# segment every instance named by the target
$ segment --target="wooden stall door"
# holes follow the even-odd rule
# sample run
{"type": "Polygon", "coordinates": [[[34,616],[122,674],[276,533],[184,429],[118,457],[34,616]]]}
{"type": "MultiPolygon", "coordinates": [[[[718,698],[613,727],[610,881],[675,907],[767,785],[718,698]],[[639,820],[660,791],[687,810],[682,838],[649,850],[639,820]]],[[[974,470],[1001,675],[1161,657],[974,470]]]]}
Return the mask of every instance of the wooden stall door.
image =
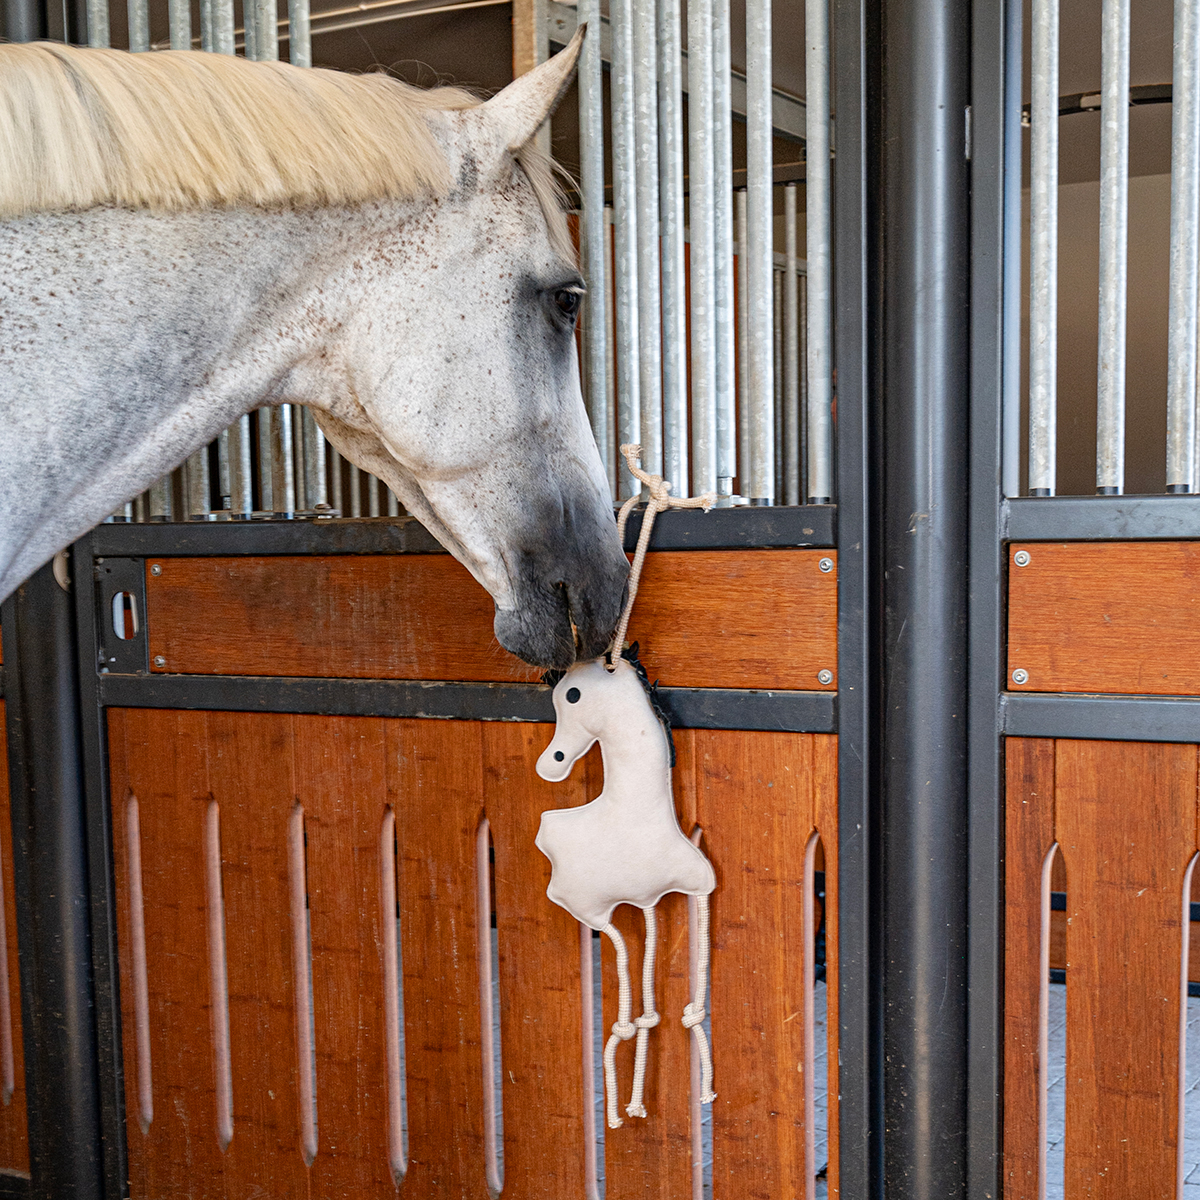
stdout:
{"type": "MultiPolygon", "coordinates": [[[[593,1194],[587,1179],[595,1144],[581,965],[591,939],[544,895],[550,867],[532,843],[542,810],[580,803],[600,790],[596,755],[564,785],[545,785],[532,768],[553,730],[541,725],[126,709],[109,715],[131,1196],[136,1200],[164,1197],[486,1197],[502,1176],[504,1197],[570,1200],[593,1194]],[[499,948],[502,1158],[486,1114],[494,1064],[486,1061],[492,911],[499,948]],[[401,1000],[406,1112],[397,1104],[401,1000]],[[402,978],[402,996],[389,991],[391,963],[402,978]]],[[[826,863],[827,946],[836,947],[835,738],[815,735],[681,731],[676,789],[685,829],[698,828],[720,878],[713,904],[712,1023],[717,1077],[713,1143],[715,1194],[804,1197],[813,1187],[813,1074],[822,1057],[808,1036],[805,947],[812,930],[811,882],[818,834],[826,863]]],[[[680,1018],[688,996],[688,904],[676,896],[662,905],[663,948],[656,975],[662,1023],[652,1037],[645,1120],[630,1120],[603,1138],[607,1200],[696,1195],[699,1139],[691,1104],[692,1050],[680,1018]]],[[[611,963],[605,953],[604,1021],[615,1018],[611,963]]],[[[622,1091],[632,1076],[632,1042],[617,1055],[622,1091]]],[[[831,1112],[830,1191],[836,1196],[836,1114],[831,1112]]],[[[836,1044],[829,1045],[830,1092],[836,1108],[836,1044]]],[[[830,954],[828,989],[836,997],[836,964],[830,954]]]]}

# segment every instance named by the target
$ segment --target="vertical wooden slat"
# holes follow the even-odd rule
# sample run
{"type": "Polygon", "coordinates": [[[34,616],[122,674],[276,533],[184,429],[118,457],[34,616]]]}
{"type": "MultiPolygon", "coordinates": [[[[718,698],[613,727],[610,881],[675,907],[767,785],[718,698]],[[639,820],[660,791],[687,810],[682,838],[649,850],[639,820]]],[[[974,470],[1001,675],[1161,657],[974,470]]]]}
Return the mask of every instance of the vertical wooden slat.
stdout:
{"type": "Polygon", "coordinates": [[[504,1124],[504,1192],[515,1197],[584,1196],[584,1122],[591,1119],[591,1098],[584,1093],[578,922],[545,895],[550,875],[549,861],[533,846],[543,810],[573,806],[588,800],[586,764],[581,764],[565,783],[550,785],[537,778],[534,762],[553,736],[553,726],[496,722],[483,724],[484,800],[491,828],[495,857],[495,900],[499,941],[504,1124]]]}
{"type": "Polygon", "coordinates": [[[822,838],[825,867],[826,975],[826,1014],[828,1065],[827,1075],[828,1195],[831,1199],[840,1195],[839,1168],[839,1064],[838,883],[838,796],[837,735],[814,735],[813,740],[813,796],[816,826],[822,838]]]}
{"type": "MultiPolygon", "coordinates": [[[[0,1014],[8,1023],[6,1034],[11,1051],[12,1093],[0,1107],[0,1169],[24,1174],[29,1172],[29,1159],[17,945],[16,908],[12,851],[12,832],[8,769],[0,769],[0,874],[2,878],[3,920],[3,939],[2,950],[7,970],[7,1006],[0,1014]]],[[[6,714],[4,702],[0,699],[0,764],[7,764],[6,714]]]]}
{"type": "Polygon", "coordinates": [[[396,937],[393,899],[390,927],[385,925],[380,896],[380,834],[387,798],[385,722],[378,719],[304,716],[295,717],[295,756],[298,796],[305,813],[316,1067],[316,1103],[319,1139],[312,1172],[315,1195],[369,1197],[393,1190],[388,1141],[387,1045],[383,976],[385,942],[396,937]]]}
{"type": "Polygon", "coordinates": [[[1042,920],[1041,881],[1044,858],[1054,841],[1055,744],[1051,739],[1008,739],[1006,743],[1005,966],[1004,1176],[1009,1200],[1039,1200],[1039,1117],[1041,1085],[1039,1009],[1042,920]]]}
{"type": "Polygon", "coordinates": [[[387,723],[388,796],[396,813],[399,843],[399,889],[402,929],[410,1163],[402,1194],[414,1197],[487,1195],[483,1149],[479,990],[477,964],[478,931],[474,869],[476,835],[482,815],[482,749],[479,722],[402,720],[387,723]]]}
{"type": "Polygon", "coordinates": [[[716,1068],[714,1113],[714,1192],[761,1196],[803,1196],[805,1190],[803,1061],[804,1053],[802,952],[804,851],[814,826],[813,781],[813,740],[812,735],[699,731],[695,735],[698,821],[703,827],[719,880],[713,903],[712,1023],[716,1068]]]}
{"type": "Polygon", "coordinates": [[[1055,777],[1056,831],[1069,882],[1065,1192],[1068,1200],[1138,1197],[1148,1200],[1174,1200],[1176,1176],[1183,878],[1195,848],[1197,753],[1196,746],[1059,740],[1056,750],[1055,777]]]}

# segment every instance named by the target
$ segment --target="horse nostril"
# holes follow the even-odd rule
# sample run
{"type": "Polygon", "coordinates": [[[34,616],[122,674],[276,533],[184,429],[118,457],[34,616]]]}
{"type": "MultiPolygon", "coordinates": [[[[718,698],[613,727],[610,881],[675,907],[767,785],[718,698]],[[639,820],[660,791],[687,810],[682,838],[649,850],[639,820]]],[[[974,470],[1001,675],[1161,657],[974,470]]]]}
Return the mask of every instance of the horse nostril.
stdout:
{"type": "Polygon", "coordinates": [[[564,760],[564,753],[561,751],[556,751],[554,757],[556,762],[560,762],[564,760]]]}

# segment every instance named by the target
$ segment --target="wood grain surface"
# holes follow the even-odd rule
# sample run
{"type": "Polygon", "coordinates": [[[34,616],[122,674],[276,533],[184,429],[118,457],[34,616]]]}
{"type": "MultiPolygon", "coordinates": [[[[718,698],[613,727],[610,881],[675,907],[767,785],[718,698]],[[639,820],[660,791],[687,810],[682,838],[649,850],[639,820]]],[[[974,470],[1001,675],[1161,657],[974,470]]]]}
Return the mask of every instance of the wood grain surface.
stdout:
{"type": "MultiPolygon", "coordinates": [[[[0,1170],[25,1175],[29,1172],[29,1156],[20,993],[15,893],[12,848],[12,827],[8,770],[0,770],[0,869],[3,903],[3,953],[8,982],[7,997],[7,1029],[0,1027],[0,1037],[5,1044],[0,1053],[11,1053],[12,1090],[9,1096],[0,1095],[0,1170]]],[[[4,701],[0,699],[0,763],[7,763],[6,711],[4,701]]]]}
{"type": "MultiPolygon", "coordinates": [[[[436,555],[170,559],[147,561],[147,623],[152,670],[172,673],[490,681],[535,680],[541,674],[505,652],[492,637],[492,600],[455,559],[436,555]]],[[[820,571],[821,559],[837,560],[833,551],[656,552],[648,556],[630,629],[663,684],[674,686],[836,690],[836,569],[820,571]],[[827,686],[816,678],[823,668],[835,673],[827,686]]]]}
{"type": "MultiPolygon", "coordinates": [[[[408,1154],[400,1195],[419,1199],[487,1195],[485,1163],[479,948],[490,936],[477,908],[477,833],[486,817],[494,846],[494,910],[498,939],[505,1197],[569,1200],[588,1195],[586,1146],[594,1111],[586,1087],[580,927],[545,896],[550,866],[532,844],[543,810],[582,802],[600,792],[603,776],[596,750],[564,785],[545,785],[532,767],[554,730],[541,725],[112,709],[109,724],[132,1197],[395,1196],[389,1158],[383,944],[398,931],[382,918],[380,836],[389,807],[396,821],[396,891],[403,985],[408,1154]],[[303,1153],[296,981],[288,890],[287,827],[297,804],[303,809],[315,1051],[317,1148],[310,1166],[303,1153]],[[219,1140],[209,917],[204,858],[205,815],[219,807],[233,1099],[233,1138],[223,1151],[219,1140]],[[137,1025],[131,981],[130,834],[124,817],[131,795],[137,797],[146,943],[152,1118],[144,1130],[138,1122],[137,1025]]],[[[809,1175],[823,1164],[805,1159],[805,1073],[829,1069],[836,1116],[836,1005],[830,1008],[828,1057],[805,1049],[803,1010],[803,880],[805,845],[815,828],[824,837],[830,984],[836,995],[836,738],[810,735],[684,731],[678,734],[677,802],[685,830],[698,826],[717,868],[711,1000],[718,1099],[714,1113],[714,1173],[725,1195],[805,1196],[809,1175]]],[[[652,1036],[644,1118],[603,1135],[608,1200],[687,1198],[694,1184],[690,1041],[679,1020],[689,997],[687,901],[674,895],[659,905],[658,1004],[663,1020],[652,1036]]],[[[619,911],[637,972],[644,944],[641,914],[619,911]]],[[[615,970],[604,950],[604,1032],[615,1016],[615,970]]],[[[632,1079],[632,1043],[617,1056],[623,1107],[632,1079]]]]}
{"type": "Polygon", "coordinates": [[[1200,542],[1017,543],[1010,546],[1008,656],[1009,688],[1022,691],[1200,695],[1200,542]],[[1011,676],[1015,669],[1027,671],[1027,682],[1017,684],[1011,676]],[[1029,555],[1028,565],[1017,566],[1014,560],[1018,551],[1029,555]]]}

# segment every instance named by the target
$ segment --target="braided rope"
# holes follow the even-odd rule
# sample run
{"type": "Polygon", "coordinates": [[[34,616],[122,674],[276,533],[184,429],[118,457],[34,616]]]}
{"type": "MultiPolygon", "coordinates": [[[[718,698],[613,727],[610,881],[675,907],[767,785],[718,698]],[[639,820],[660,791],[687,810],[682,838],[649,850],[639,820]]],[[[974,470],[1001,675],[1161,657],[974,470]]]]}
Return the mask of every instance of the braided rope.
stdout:
{"type": "Polygon", "coordinates": [[[717,1095],[712,1091],[713,1072],[711,1054],[707,1036],[702,1026],[707,1014],[705,1010],[710,954],[709,902],[708,895],[699,895],[695,897],[697,916],[697,960],[695,989],[693,1001],[686,1005],[681,1022],[685,1029],[690,1029],[694,1035],[701,1066],[701,1104],[713,1103],[717,1095]]]}
{"type": "Polygon", "coordinates": [[[630,1019],[632,1002],[628,953],[622,935],[611,922],[600,931],[608,936],[612,942],[616,957],[618,973],[618,1016],[604,1050],[604,1062],[608,1128],[615,1129],[621,1127],[623,1123],[618,1111],[617,1085],[615,1055],[618,1044],[633,1037],[637,1031],[630,1019]]]}
{"type": "Polygon", "coordinates": [[[646,1117],[647,1113],[643,1104],[645,1078],[648,1054],[649,1031],[660,1023],[660,1014],[656,1011],[655,994],[655,966],[657,946],[657,925],[655,908],[643,908],[646,928],[646,941],[643,959],[642,983],[643,997],[643,1014],[636,1019],[637,1038],[635,1050],[635,1065],[631,1099],[626,1111],[630,1117],[646,1117]]]}

